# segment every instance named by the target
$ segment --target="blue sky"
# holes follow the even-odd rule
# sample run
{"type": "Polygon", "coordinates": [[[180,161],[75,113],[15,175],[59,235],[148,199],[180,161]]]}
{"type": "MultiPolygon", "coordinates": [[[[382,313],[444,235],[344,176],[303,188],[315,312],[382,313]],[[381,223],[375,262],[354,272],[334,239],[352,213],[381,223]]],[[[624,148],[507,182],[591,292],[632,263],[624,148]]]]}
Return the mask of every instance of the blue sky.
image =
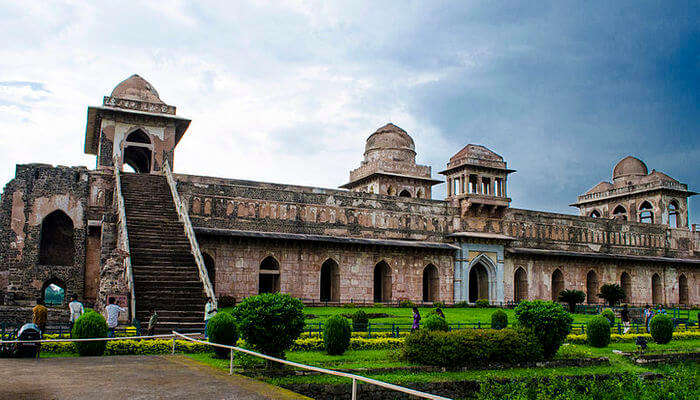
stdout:
{"type": "MultiPolygon", "coordinates": [[[[570,213],[578,211],[567,205],[601,180],[609,180],[614,163],[631,154],[695,189],[700,190],[700,9],[694,1],[605,1],[303,2],[237,1],[225,6],[211,2],[158,1],[127,4],[120,2],[0,2],[0,111],[0,182],[12,178],[15,164],[33,162],[94,167],[94,157],[82,154],[87,105],[98,105],[117,83],[136,72],[154,84],[164,101],[178,107],[178,114],[194,119],[176,152],[175,165],[177,172],[331,187],[347,182],[349,170],[360,164],[365,138],[389,121],[407,130],[415,139],[419,162],[433,166],[434,176],[451,156],[468,143],[482,144],[502,155],[516,172],[508,182],[514,207],[570,213]]],[[[700,223],[700,199],[691,201],[691,222],[700,223]]],[[[443,198],[444,186],[437,186],[433,198],[443,198]]]]}

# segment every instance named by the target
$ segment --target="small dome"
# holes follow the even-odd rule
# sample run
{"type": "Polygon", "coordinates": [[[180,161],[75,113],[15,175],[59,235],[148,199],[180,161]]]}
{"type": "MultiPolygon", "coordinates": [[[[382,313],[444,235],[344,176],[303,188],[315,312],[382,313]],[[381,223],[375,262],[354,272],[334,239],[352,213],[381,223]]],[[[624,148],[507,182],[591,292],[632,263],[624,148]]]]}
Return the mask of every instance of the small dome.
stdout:
{"type": "Polygon", "coordinates": [[[631,156],[627,156],[615,165],[613,172],[613,180],[629,176],[645,176],[649,173],[647,167],[644,162],[636,158],[631,156]]]}
{"type": "Polygon", "coordinates": [[[117,85],[113,90],[111,94],[111,97],[130,100],[140,101],[154,103],[165,104],[159,97],[157,92],[150,83],[138,75],[134,74],[117,85]]]}
{"type": "Polygon", "coordinates": [[[390,123],[380,128],[369,137],[366,142],[365,153],[366,157],[374,153],[388,151],[397,152],[404,152],[412,158],[415,156],[415,146],[414,142],[407,132],[392,123],[390,123]]]}

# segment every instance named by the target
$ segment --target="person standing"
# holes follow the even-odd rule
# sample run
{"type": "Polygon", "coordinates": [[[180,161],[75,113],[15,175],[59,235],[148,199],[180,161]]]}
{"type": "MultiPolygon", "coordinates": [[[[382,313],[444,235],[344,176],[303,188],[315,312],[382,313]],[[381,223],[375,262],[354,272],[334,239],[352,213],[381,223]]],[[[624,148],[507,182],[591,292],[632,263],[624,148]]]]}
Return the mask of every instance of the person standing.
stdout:
{"type": "Polygon", "coordinates": [[[446,318],[440,307],[436,308],[435,313],[437,315],[441,318],[443,319],[447,319],[446,318]]]}
{"type": "Polygon", "coordinates": [[[418,330],[420,325],[421,316],[420,315],[417,307],[413,307],[413,319],[412,332],[418,330]]]}
{"type": "Polygon", "coordinates": [[[84,308],[81,302],[77,301],[77,295],[72,293],[71,298],[71,302],[69,303],[70,317],[70,329],[69,334],[72,339],[72,330],[76,320],[84,313],[84,308]]]}
{"type": "Polygon", "coordinates": [[[214,307],[212,299],[208,296],[207,301],[205,307],[204,320],[205,324],[204,333],[206,339],[208,336],[207,330],[208,324],[210,319],[216,315],[217,311],[218,310],[214,307]]]}
{"type": "Polygon", "coordinates": [[[644,314],[645,318],[646,332],[649,333],[649,328],[650,322],[654,315],[653,309],[648,305],[646,305],[645,308],[644,314]]]}
{"type": "Polygon", "coordinates": [[[621,312],[621,320],[624,326],[623,334],[627,334],[630,329],[630,319],[629,312],[627,304],[625,304],[621,312]]]}
{"type": "Polygon", "coordinates": [[[108,300],[109,305],[105,308],[107,315],[108,337],[115,337],[115,330],[118,325],[118,317],[120,312],[125,312],[127,310],[115,304],[115,300],[112,296],[108,300]]]}
{"type": "Polygon", "coordinates": [[[43,299],[37,299],[37,304],[32,310],[33,315],[32,316],[32,322],[37,325],[41,332],[41,336],[43,337],[46,327],[48,310],[43,304],[43,299]]]}
{"type": "Polygon", "coordinates": [[[147,333],[148,337],[153,335],[156,324],[157,324],[158,316],[157,312],[155,310],[152,310],[151,316],[149,320],[147,329],[147,333]]]}

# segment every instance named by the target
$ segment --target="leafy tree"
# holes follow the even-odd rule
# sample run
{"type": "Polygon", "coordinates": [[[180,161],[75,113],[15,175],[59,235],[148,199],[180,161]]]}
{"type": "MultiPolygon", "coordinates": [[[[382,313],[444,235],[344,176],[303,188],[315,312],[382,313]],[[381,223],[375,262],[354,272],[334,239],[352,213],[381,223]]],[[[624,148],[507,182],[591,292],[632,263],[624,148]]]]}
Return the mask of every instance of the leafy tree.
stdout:
{"type": "Polygon", "coordinates": [[[611,307],[621,301],[626,300],[626,295],[623,289],[620,285],[616,284],[605,284],[600,287],[600,292],[597,296],[604,299],[608,304],[611,307]]]}
{"type": "Polygon", "coordinates": [[[569,311],[574,314],[576,305],[585,301],[586,295],[583,291],[577,290],[565,290],[560,293],[558,299],[559,301],[567,303],[569,307],[569,311]]]}
{"type": "Polygon", "coordinates": [[[545,358],[552,358],[566,338],[571,330],[571,325],[573,319],[563,306],[557,303],[550,301],[535,300],[533,301],[522,301],[515,309],[515,315],[520,326],[531,331],[538,339],[543,348],[545,358]]]}

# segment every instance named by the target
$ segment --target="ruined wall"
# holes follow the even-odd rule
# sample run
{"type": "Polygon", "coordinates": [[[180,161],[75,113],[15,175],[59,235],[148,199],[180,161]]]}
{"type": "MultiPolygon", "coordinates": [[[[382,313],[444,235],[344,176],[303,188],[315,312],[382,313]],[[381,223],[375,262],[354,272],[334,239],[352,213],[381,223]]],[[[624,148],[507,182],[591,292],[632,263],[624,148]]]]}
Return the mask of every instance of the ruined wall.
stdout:
{"type": "Polygon", "coordinates": [[[66,286],[66,298],[75,293],[82,296],[84,284],[83,268],[85,263],[86,212],[88,195],[88,173],[85,167],[54,167],[42,164],[17,165],[14,179],[5,186],[0,207],[0,262],[6,284],[0,289],[7,292],[5,302],[15,301],[32,303],[37,297],[41,297],[41,290],[45,282],[51,279],[62,281],[66,286]],[[39,265],[39,246],[43,219],[55,210],[61,210],[69,217],[73,225],[73,263],[68,265],[39,265]]]}
{"type": "Polygon", "coordinates": [[[178,187],[181,196],[189,205],[190,216],[194,225],[198,227],[224,228],[241,230],[296,233],[386,239],[399,239],[433,241],[443,241],[448,230],[453,211],[446,202],[423,199],[410,199],[337,190],[205,177],[184,175],[177,175],[178,187]]]}
{"type": "Polygon", "coordinates": [[[209,254],[215,261],[215,285],[217,295],[230,295],[239,300],[258,293],[259,266],[262,260],[269,256],[274,256],[280,265],[280,290],[298,298],[320,300],[320,272],[322,264],[331,257],[338,265],[340,274],[340,302],[373,302],[374,266],[382,260],[386,261],[392,270],[392,300],[408,299],[422,302],[423,269],[431,263],[437,267],[439,279],[438,299],[450,303],[453,298],[453,268],[454,258],[453,251],[398,248],[385,246],[367,246],[328,244],[302,241],[258,240],[197,235],[202,252],[209,254]]]}

